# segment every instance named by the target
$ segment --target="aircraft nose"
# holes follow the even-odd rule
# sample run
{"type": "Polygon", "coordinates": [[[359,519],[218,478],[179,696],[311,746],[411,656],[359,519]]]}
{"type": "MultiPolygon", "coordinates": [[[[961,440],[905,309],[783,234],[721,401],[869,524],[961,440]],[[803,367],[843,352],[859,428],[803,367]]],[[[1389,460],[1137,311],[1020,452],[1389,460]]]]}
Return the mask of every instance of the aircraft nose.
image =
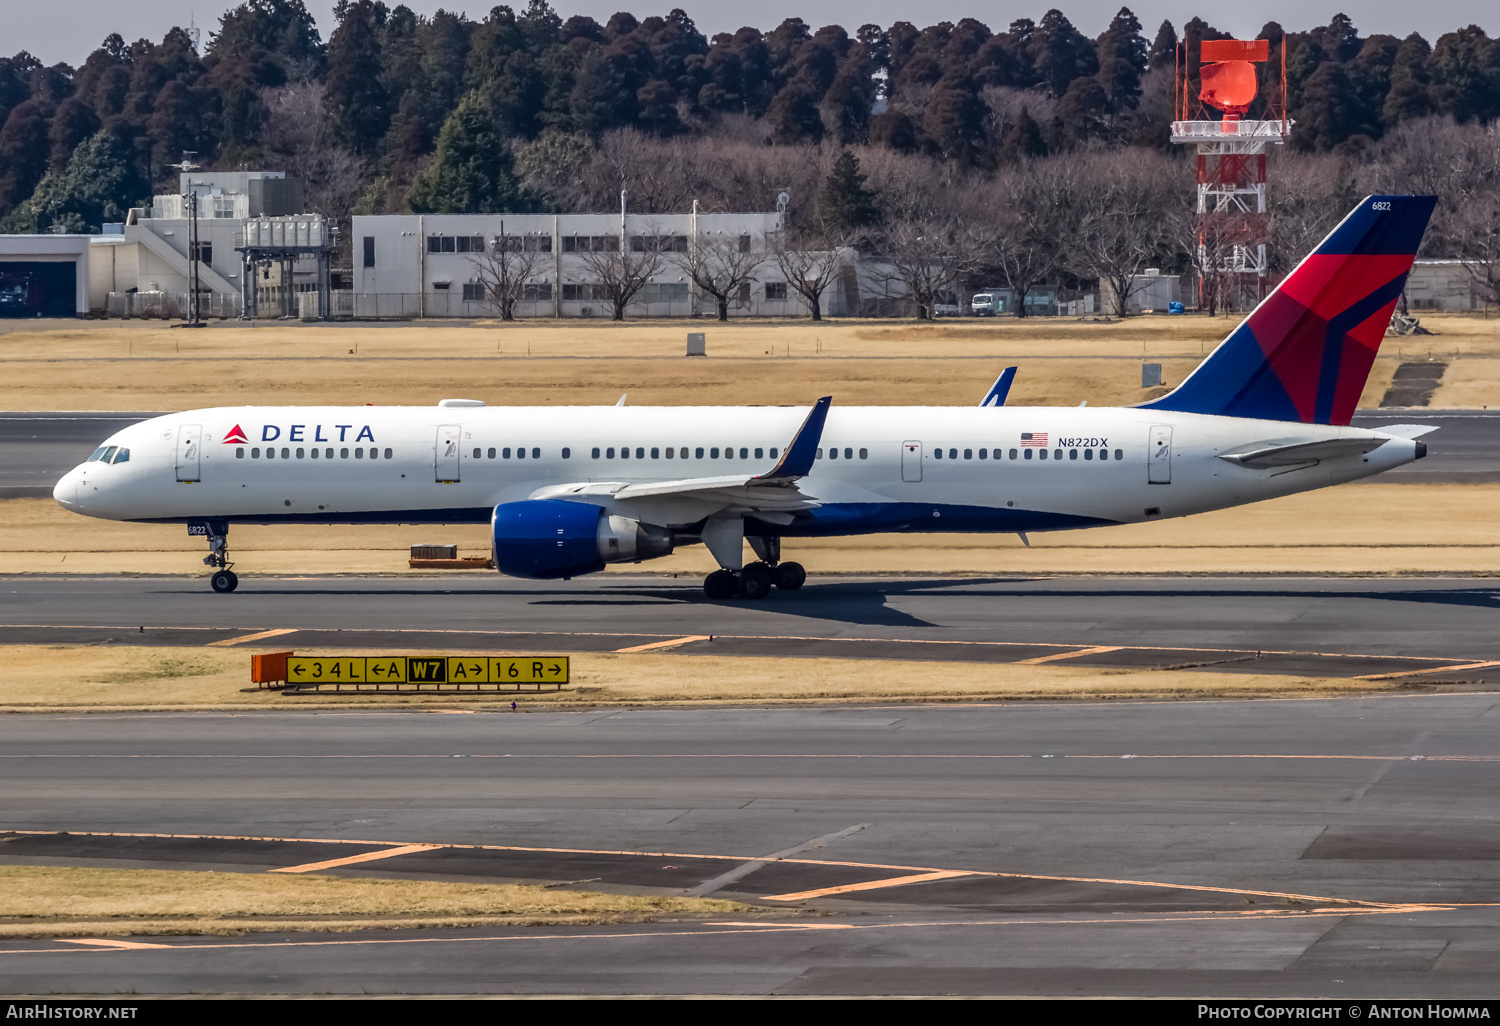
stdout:
{"type": "Polygon", "coordinates": [[[70,511],[76,512],[81,509],[81,504],[78,500],[78,472],[76,468],[63,476],[54,488],[53,497],[61,506],[70,511]]]}

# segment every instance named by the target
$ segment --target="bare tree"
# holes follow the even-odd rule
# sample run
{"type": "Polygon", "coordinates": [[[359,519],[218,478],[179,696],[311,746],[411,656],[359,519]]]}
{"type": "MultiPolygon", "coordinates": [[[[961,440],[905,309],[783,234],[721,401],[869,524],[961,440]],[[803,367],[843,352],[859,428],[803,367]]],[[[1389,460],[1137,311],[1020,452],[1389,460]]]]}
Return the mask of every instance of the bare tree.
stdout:
{"type": "Polygon", "coordinates": [[[612,304],[612,320],[622,321],[627,307],[637,294],[667,265],[668,257],[661,244],[662,238],[654,226],[648,226],[646,233],[634,236],[622,236],[619,247],[605,250],[594,250],[578,254],[592,279],[596,298],[604,298],[612,304]]]}
{"type": "Polygon", "coordinates": [[[499,233],[471,258],[475,276],[482,287],[484,297],[497,311],[503,321],[513,321],[516,304],[523,300],[528,282],[550,259],[542,244],[550,244],[550,236],[507,234],[502,219],[499,233]]]}
{"type": "Polygon", "coordinates": [[[889,295],[906,297],[915,304],[917,319],[930,319],[938,302],[947,294],[957,288],[961,279],[975,267],[980,246],[976,231],[965,219],[954,215],[934,215],[924,218],[888,222],[880,234],[880,247],[887,270],[883,276],[889,295]]]}
{"type": "Polygon", "coordinates": [[[750,234],[705,233],[689,240],[687,253],[674,254],[673,263],[682,268],[700,293],[714,299],[718,321],[727,321],[730,303],[744,287],[757,280],[756,274],[767,261],[767,253],[750,234]]]}
{"type": "Polygon", "coordinates": [[[1170,214],[1183,199],[1165,159],[1147,155],[1113,153],[1100,155],[1083,169],[1078,198],[1081,213],[1075,258],[1080,270],[1097,277],[1115,316],[1127,316],[1130,297],[1148,284],[1140,276],[1145,266],[1161,263],[1171,241],[1170,214]]]}
{"type": "Polygon", "coordinates": [[[809,308],[812,321],[822,321],[822,295],[838,280],[847,260],[849,247],[853,245],[854,236],[847,232],[793,234],[783,230],[768,236],[772,256],[788,287],[801,296],[809,308]]]}
{"type": "Polygon", "coordinates": [[[323,84],[313,81],[296,81],[291,84],[266,91],[264,96],[268,114],[261,141],[276,166],[305,183],[305,201],[308,209],[322,214],[341,228],[341,248],[346,254],[352,241],[351,218],[355,205],[368,184],[369,167],[364,159],[337,142],[323,109],[323,84]]]}
{"type": "Polygon", "coordinates": [[[977,204],[984,212],[974,219],[988,228],[981,235],[983,261],[999,268],[1016,297],[1015,316],[1026,317],[1025,296],[1058,272],[1077,232],[1079,208],[1069,165],[1059,159],[1026,163],[995,184],[980,191],[977,204]]]}

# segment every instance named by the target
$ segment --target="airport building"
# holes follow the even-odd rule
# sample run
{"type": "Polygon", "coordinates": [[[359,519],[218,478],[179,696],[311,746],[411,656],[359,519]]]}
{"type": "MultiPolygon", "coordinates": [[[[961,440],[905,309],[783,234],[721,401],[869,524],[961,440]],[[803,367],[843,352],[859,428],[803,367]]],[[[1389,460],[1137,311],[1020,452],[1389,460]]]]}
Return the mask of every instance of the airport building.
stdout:
{"type": "MultiPolygon", "coordinates": [[[[693,213],[672,214],[452,214],[356,216],[353,220],[353,316],[361,318],[488,317],[496,312],[484,284],[493,275],[499,238],[522,257],[513,262],[526,272],[524,290],[515,310],[516,317],[609,318],[614,312],[608,288],[600,282],[628,260],[638,266],[648,254],[656,254],[654,271],[626,307],[630,317],[687,317],[716,315],[716,301],[693,287],[687,267],[695,245],[724,245],[761,262],[729,302],[729,316],[805,317],[809,309],[769,254],[768,237],[781,229],[781,213],[693,213]]],[[[848,273],[823,294],[822,309],[830,315],[853,314],[860,304],[854,253],[848,252],[848,273]]]]}

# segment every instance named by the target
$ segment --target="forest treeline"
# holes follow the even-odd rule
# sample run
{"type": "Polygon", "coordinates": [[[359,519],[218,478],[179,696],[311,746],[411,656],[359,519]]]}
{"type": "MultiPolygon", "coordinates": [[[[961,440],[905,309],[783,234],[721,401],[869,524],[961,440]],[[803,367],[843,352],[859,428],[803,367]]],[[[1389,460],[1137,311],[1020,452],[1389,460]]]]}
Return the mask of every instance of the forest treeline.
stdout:
{"type": "MultiPolygon", "coordinates": [[[[1195,67],[1200,42],[1227,36],[1200,18],[1148,32],[1126,7],[1092,40],[1057,9],[997,31],[980,22],[813,27],[800,19],[706,37],[680,9],[661,16],[563,17],[544,0],[494,8],[480,21],[442,10],[430,17],[376,0],[342,0],[326,43],[301,0],[248,0],[224,14],[199,53],[185,29],[130,43],[114,33],[78,67],[45,66],[25,51],[0,61],[0,231],[93,230],[177,183],[173,168],[187,151],[208,168],[284,170],[305,180],[309,207],[345,224],[353,213],[616,210],[624,188],[634,212],[771,209],[779,192],[791,192],[790,227],[820,240],[855,241],[890,255],[935,245],[981,273],[1026,278],[1031,272],[1012,263],[1026,240],[1058,261],[1048,274],[1091,279],[1144,263],[1186,270],[1193,247],[1191,155],[1168,142],[1177,54],[1195,67]],[[1134,253],[1123,261],[1099,257],[1107,236],[1134,253]],[[1108,224],[1135,224],[1138,237],[1114,236],[1108,224]]],[[[1482,256],[1491,292],[1500,266],[1500,43],[1472,24],[1435,37],[1364,35],[1341,14],[1324,26],[1292,32],[1271,21],[1258,34],[1272,43],[1253,117],[1263,116],[1285,72],[1287,113],[1296,123],[1287,147],[1272,147],[1272,259],[1286,267],[1366,190],[1435,191],[1443,198],[1425,253],[1482,256]]]]}
{"type": "MultiPolygon", "coordinates": [[[[640,19],[622,11],[603,24],[582,15],[564,18],[544,0],[534,0],[522,11],[499,5],[478,21],[443,10],[430,17],[374,0],[343,0],[326,43],[301,0],[248,0],[224,14],[198,54],[186,30],[172,29],[159,43],[111,35],[79,67],[45,66],[26,52],[0,59],[0,214],[13,230],[112,220],[173,178],[169,167],[188,150],[213,167],[282,167],[301,172],[332,217],[352,211],[546,209],[601,201],[569,179],[611,133],[626,129],[653,140],[709,138],[732,144],[780,147],[868,146],[984,172],[1050,153],[1129,146],[1165,149],[1178,40],[1193,64],[1200,41],[1227,36],[1197,17],[1178,30],[1168,21],[1148,34],[1126,7],[1092,40],[1055,9],[997,31],[980,22],[813,27],[801,19],[707,37],[682,10],[640,19]]],[[[1406,122],[1436,114],[1483,125],[1500,115],[1500,46],[1475,25],[1426,38],[1364,35],[1342,14],[1325,26],[1294,32],[1270,21],[1258,35],[1272,41],[1260,101],[1275,92],[1285,40],[1288,114],[1298,123],[1290,145],[1305,152],[1358,150],[1406,122]]],[[[741,209],[763,209],[769,197],[749,194],[726,202],[741,209]]]]}

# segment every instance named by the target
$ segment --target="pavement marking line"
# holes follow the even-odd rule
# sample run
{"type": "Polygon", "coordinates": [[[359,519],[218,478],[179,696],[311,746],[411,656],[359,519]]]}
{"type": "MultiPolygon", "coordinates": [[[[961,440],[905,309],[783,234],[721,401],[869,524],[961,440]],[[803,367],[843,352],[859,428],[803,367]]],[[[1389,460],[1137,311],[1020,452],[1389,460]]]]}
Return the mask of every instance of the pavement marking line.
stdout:
{"type": "Polygon", "coordinates": [[[1067,652],[1016,661],[1013,665],[1038,665],[1090,655],[1107,653],[1121,650],[1123,646],[1095,646],[1067,652]]]}
{"type": "MultiPolygon", "coordinates": [[[[1075,647],[1065,643],[971,640],[773,635],[720,635],[713,636],[723,641],[754,640],[970,646],[1002,648],[1075,647]]],[[[395,634],[442,634],[507,637],[516,636],[597,638],[615,638],[659,636],[640,632],[569,631],[437,628],[376,628],[364,633],[395,634]]],[[[1293,650],[1256,649],[1256,653],[1263,656],[1288,655],[1340,659],[1373,659],[1415,662],[1430,662],[1448,657],[1293,650]]],[[[1218,654],[1247,654],[1253,650],[1163,645],[1121,645],[1114,648],[1124,651],[1155,651],[1218,654]]],[[[0,629],[48,629],[137,630],[130,625],[70,624],[0,624],[0,629]]],[[[221,627],[152,627],[153,630],[211,631],[226,629],[221,627]]],[[[305,626],[299,630],[306,632],[338,632],[345,628],[305,626]]],[[[660,635],[671,640],[676,636],[660,635]]]]}
{"type": "Polygon", "coordinates": [[[803,852],[820,847],[864,829],[867,824],[857,824],[843,830],[814,838],[780,852],[747,862],[721,875],[714,877],[687,891],[686,896],[706,896],[759,870],[769,863],[790,858],[803,852]]]}
{"type": "MultiPolygon", "coordinates": [[[[1063,876],[1046,874],[975,870],[935,870],[931,867],[798,858],[782,859],[788,863],[846,868],[894,870],[918,874],[944,872],[956,875],[1106,884],[1268,897],[1340,904],[1346,912],[1358,908],[1381,911],[1412,907],[1407,904],[1299,893],[1144,880],[1063,876]]],[[[453,843],[418,845],[407,843],[406,847],[451,848],[457,850],[498,851],[551,854],[613,855],[635,857],[693,859],[742,862],[755,861],[755,857],[711,854],[630,850],[535,847],[453,843]]],[[[336,838],[292,838],[237,835],[207,835],[146,832],[68,831],[71,836],[106,837],[146,837],[168,839],[257,841],[373,845],[389,845],[395,842],[336,838]]],[[[0,830],[0,832],[20,836],[56,836],[57,830],[0,830]]]]}
{"type": "Polygon", "coordinates": [[[1495,660],[1415,669],[1402,671],[1363,675],[1352,678],[1358,680],[1378,680],[1451,671],[1457,671],[1500,666],[1500,660],[1495,660]]]}
{"type": "Polygon", "coordinates": [[[703,635],[701,636],[685,636],[668,640],[649,643],[615,650],[616,653],[634,653],[671,648],[695,642],[709,640],[711,636],[703,635]]]}
{"type": "MultiPolygon", "coordinates": [[[[1194,910],[1182,913],[1119,915],[1103,919],[1065,918],[1026,920],[976,920],[966,921],[868,922],[844,924],[801,923],[782,925],[769,924],[724,929],[668,930],[609,933],[542,933],[540,928],[526,928],[524,932],[503,936],[477,936],[381,938],[303,941],[262,941],[252,937],[239,942],[186,943],[150,946],[172,951],[241,949],[253,945],[255,950],[274,948],[381,946],[408,944],[463,944],[526,941],[578,941],[678,937],[705,937],[768,933],[804,933],[835,928],[851,930],[918,929],[966,927],[1007,927],[1150,924],[1168,922],[1222,922],[1228,919],[1257,917],[1256,922],[1267,918],[1250,912],[1209,912],[1194,910]]],[[[1454,911],[1467,905],[1410,905],[1390,908],[1288,911],[1275,918],[1300,919],[1402,913],[1454,911]]],[[[0,955],[44,955],[64,953],[109,953],[125,949],[76,947],[67,949],[47,948],[3,949],[0,955]]]]}
{"type": "Polygon", "coordinates": [[[763,895],[761,900],[790,901],[797,901],[838,894],[903,886],[922,882],[968,876],[987,875],[955,870],[943,870],[911,875],[775,895],[763,895]]]}
{"type": "Polygon", "coordinates": [[[262,631],[256,633],[208,643],[205,647],[227,647],[298,632],[297,628],[281,628],[262,631]]]}
{"type": "Polygon", "coordinates": [[[58,942],[63,943],[81,945],[91,945],[113,949],[153,949],[168,948],[173,945],[149,943],[102,938],[55,938],[58,942]]]}
{"type": "Polygon", "coordinates": [[[273,873],[304,873],[342,866],[384,859],[411,853],[442,848],[447,846],[436,844],[410,844],[348,857],[270,870],[273,873]]]}

